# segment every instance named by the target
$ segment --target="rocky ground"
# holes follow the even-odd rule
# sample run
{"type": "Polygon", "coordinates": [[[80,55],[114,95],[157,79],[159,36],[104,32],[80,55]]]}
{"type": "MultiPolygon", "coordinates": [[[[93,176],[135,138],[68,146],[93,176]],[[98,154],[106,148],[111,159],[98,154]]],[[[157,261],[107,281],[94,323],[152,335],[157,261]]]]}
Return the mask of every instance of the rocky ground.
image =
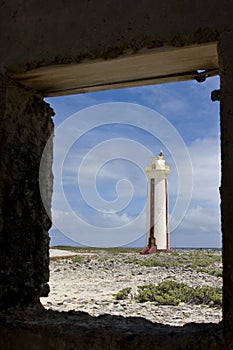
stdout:
{"type": "MultiPolygon", "coordinates": [[[[136,316],[143,317],[151,321],[178,326],[191,322],[202,323],[209,322],[218,323],[222,317],[222,312],[220,307],[211,305],[192,305],[181,303],[177,306],[165,305],[159,305],[154,302],[149,302],[139,303],[131,297],[123,300],[116,300],[114,296],[121,288],[132,287],[132,296],[139,285],[157,284],[162,281],[167,280],[171,280],[187,283],[190,287],[207,286],[205,285],[222,287],[222,277],[213,276],[205,272],[198,272],[187,264],[180,264],[183,266],[157,266],[153,267],[141,266],[139,262],[143,260],[152,258],[147,256],[141,256],[136,252],[113,254],[101,251],[77,252],[74,257],[68,252],[64,254],[65,258],[54,256],[50,263],[50,285],[51,291],[48,298],[41,298],[41,301],[45,308],[61,311],[75,310],[88,312],[91,316],[97,316],[101,314],[107,314],[127,316],[136,316]]],[[[215,263],[217,268],[221,268],[220,263],[215,263]]]]}

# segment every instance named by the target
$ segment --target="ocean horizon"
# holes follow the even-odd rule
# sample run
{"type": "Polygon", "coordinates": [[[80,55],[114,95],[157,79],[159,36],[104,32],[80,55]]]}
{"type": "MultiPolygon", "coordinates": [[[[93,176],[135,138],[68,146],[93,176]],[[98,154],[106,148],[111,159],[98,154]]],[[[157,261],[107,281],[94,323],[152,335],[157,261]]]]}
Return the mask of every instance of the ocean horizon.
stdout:
{"type": "MultiPolygon", "coordinates": [[[[67,246],[71,247],[90,248],[96,248],[98,247],[86,246],[74,241],[66,236],[58,230],[56,229],[52,229],[49,231],[50,241],[50,247],[67,246]]],[[[171,244],[170,248],[180,250],[180,249],[187,250],[199,249],[212,250],[222,250],[222,247],[208,246],[178,246],[171,244]]],[[[145,237],[141,237],[141,238],[133,242],[131,242],[125,245],[121,246],[113,247],[116,248],[129,248],[142,249],[145,245],[145,237]]],[[[109,248],[105,246],[103,242],[103,246],[97,248],[109,248]]]]}

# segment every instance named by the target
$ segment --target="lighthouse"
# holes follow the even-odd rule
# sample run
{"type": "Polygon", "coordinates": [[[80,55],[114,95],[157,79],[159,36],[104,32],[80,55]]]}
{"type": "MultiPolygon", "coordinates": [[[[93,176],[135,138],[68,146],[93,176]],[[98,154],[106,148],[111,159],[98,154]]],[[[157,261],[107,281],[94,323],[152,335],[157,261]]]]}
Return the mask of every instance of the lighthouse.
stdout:
{"type": "Polygon", "coordinates": [[[148,179],[147,191],[146,214],[146,245],[141,252],[143,254],[149,254],[153,253],[157,251],[169,251],[168,221],[168,199],[167,178],[170,172],[170,168],[165,163],[165,159],[161,150],[158,157],[151,157],[150,161],[150,165],[146,167],[145,171],[148,179]]]}

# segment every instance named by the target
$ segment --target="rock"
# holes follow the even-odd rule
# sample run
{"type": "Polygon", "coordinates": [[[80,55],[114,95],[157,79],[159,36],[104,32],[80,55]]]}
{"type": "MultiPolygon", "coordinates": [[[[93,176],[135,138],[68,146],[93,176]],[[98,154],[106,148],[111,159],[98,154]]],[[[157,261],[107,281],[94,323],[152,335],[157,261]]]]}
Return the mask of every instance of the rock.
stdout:
{"type": "Polygon", "coordinates": [[[127,259],[142,259],[147,258],[142,256],[129,254],[128,257],[125,253],[123,258],[115,257],[111,257],[111,263],[107,260],[103,262],[98,260],[104,257],[100,255],[81,264],[75,263],[74,265],[71,260],[67,259],[51,261],[50,268],[51,272],[50,277],[50,285],[51,291],[48,298],[42,298],[41,301],[45,307],[60,311],[77,310],[81,310],[89,313],[94,316],[100,315],[108,313],[117,315],[128,316],[138,316],[143,317],[151,321],[178,326],[191,322],[213,322],[218,323],[222,317],[221,309],[212,306],[190,305],[181,302],[178,306],[163,305],[159,305],[153,302],[139,303],[134,300],[137,290],[137,286],[144,285],[152,283],[156,284],[163,280],[170,279],[186,283],[193,287],[207,285],[222,286],[222,281],[221,277],[212,276],[205,273],[198,273],[192,270],[188,267],[184,268],[180,267],[147,267],[136,264],[126,264],[127,259]],[[132,288],[128,299],[120,300],[115,300],[113,295],[118,293],[120,289],[126,288],[127,286],[132,288]]]}

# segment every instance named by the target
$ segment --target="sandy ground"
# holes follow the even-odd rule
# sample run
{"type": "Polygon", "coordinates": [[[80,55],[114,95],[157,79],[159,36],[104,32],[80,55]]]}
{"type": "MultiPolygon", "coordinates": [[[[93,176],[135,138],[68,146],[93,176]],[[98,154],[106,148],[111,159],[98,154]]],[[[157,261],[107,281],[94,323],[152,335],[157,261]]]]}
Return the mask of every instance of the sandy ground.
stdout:
{"type": "Polygon", "coordinates": [[[171,268],[163,267],[148,267],[132,264],[125,263],[126,257],[132,258],[136,253],[124,254],[124,258],[112,256],[108,257],[99,253],[84,253],[56,250],[52,249],[50,253],[51,260],[50,265],[50,287],[51,291],[48,298],[41,298],[41,302],[46,308],[61,311],[67,311],[72,310],[81,311],[85,311],[93,316],[97,316],[101,314],[109,314],[126,316],[136,316],[143,317],[153,322],[156,322],[173,325],[184,325],[185,323],[194,322],[202,323],[209,322],[217,323],[221,320],[222,316],[221,308],[204,305],[190,305],[182,303],[178,306],[162,305],[157,305],[151,302],[141,303],[136,302],[133,298],[116,301],[114,295],[121,289],[127,287],[132,287],[132,296],[137,286],[152,283],[156,284],[161,281],[171,279],[180,282],[184,282],[194,287],[207,285],[222,286],[222,278],[209,275],[205,273],[197,273],[189,268],[183,269],[176,267],[171,268]],[[80,257],[83,261],[79,262],[80,257]],[[76,256],[76,260],[72,259],[76,256]]]}

